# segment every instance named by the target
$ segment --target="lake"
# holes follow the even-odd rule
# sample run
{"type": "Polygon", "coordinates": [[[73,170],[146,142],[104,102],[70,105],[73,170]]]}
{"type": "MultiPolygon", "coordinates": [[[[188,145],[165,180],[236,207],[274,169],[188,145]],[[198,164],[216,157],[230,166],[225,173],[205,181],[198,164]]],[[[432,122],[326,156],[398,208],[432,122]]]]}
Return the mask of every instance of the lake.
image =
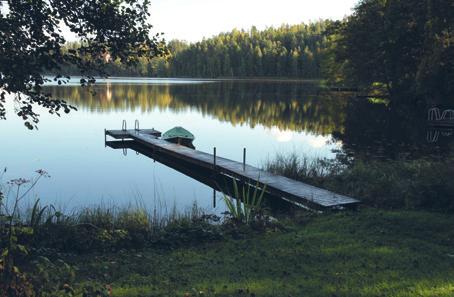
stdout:
{"type": "MultiPolygon", "coordinates": [[[[277,153],[297,153],[312,158],[334,158],[340,154],[353,158],[377,158],[385,160],[426,156],[441,157],[451,151],[452,137],[445,133],[434,141],[427,140],[430,132],[425,125],[425,115],[417,113],[401,117],[399,113],[392,112],[386,104],[355,98],[353,94],[327,92],[314,83],[275,81],[226,81],[163,79],[139,79],[129,78],[99,80],[91,91],[72,82],[64,86],[46,86],[54,96],[65,99],[79,110],[57,117],[42,111],[38,130],[28,131],[19,118],[10,113],[7,121],[0,121],[3,140],[0,148],[1,158],[0,166],[9,168],[2,181],[18,177],[32,177],[35,169],[45,169],[52,177],[40,182],[31,194],[46,203],[52,203],[65,209],[102,203],[122,205],[139,202],[150,206],[159,203],[184,209],[195,201],[205,209],[212,206],[212,189],[164,165],[131,151],[125,156],[122,151],[104,147],[104,129],[121,129],[122,120],[126,120],[129,128],[133,128],[135,119],[140,120],[140,128],[154,128],[163,132],[175,126],[183,126],[196,136],[194,144],[199,151],[211,152],[215,146],[219,156],[241,161],[243,148],[247,148],[247,162],[258,167],[277,153]]],[[[8,109],[13,110],[14,106],[9,102],[8,109]]]]}

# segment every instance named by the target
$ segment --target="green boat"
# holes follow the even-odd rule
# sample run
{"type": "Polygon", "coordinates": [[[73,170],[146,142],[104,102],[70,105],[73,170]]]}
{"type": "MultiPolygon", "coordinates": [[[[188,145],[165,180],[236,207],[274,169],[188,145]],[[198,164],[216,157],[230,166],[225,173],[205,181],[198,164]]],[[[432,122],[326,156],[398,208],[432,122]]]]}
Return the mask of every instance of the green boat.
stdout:
{"type": "Polygon", "coordinates": [[[195,136],[190,132],[182,127],[175,127],[167,131],[162,135],[162,139],[163,139],[167,141],[186,146],[193,149],[195,148],[193,144],[192,143],[195,138],[195,136]]]}

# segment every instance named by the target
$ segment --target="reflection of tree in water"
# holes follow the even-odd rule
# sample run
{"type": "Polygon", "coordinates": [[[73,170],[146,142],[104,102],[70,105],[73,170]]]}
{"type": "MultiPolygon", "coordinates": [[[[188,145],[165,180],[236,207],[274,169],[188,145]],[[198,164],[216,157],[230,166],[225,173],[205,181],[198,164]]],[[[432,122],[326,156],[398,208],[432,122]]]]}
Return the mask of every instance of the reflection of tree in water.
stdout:
{"type": "Polygon", "coordinates": [[[372,158],[389,159],[412,159],[424,157],[443,159],[451,155],[454,147],[454,139],[448,137],[436,143],[427,142],[427,134],[428,128],[426,120],[426,109],[419,110],[408,106],[388,106],[384,104],[375,104],[365,100],[350,100],[345,109],[346,114],[344,132],[335,132],[333,135],[335,139],[340,140],[343,144],[344,153],[349,155],[366,159],[372,158]]]}
{"type": "Polygon", "coordinates": [[[258,83],[237,82],[233,83],[217,83],[174,85],[142,85],[134,84],[124,85],[116,84],[95,86],[96,95],[92,95],[88,90],[77,87],[55,87],[50,89],[54,95],[66,99],[79,108],[98,112],[139,110],[143,112],[149,112],[155,109],[181,112],[193,109],[203,114],[237,125],[275,127],[283,130],[304,131],[319,135],[334,135],[334,139],[342,142],[345,153],[352,156],[368,158],[377,157],[384,159],[413,158],[430,155],[446,156],[453,146],[454,137],[442,137],[436,144],[427,142],[427,131],[425,110],[420,113],[408,107],[403,108],[389,107],[384,104],[374,104],[364,99],[353,99],[347,95],[333,94],[322,92],[313,85],[292,83],[258,83]]]}
{"type": "Polygon", "coordinates": [[[240,83],[220,83],[173,85],[127,85],[113,84],[108,87],[104,85],[98,85],[94,87],[96,94],[92,95],[88,90],[77,87],[54,87],[50,89],[55,96],[66,99],[79,108],[101,112],[116,110],[125,111],[132,111],[139,109],[143,112],[148,112],[157,108],[162,110],[169,109],[176,112],[194,109],[205,115],[212,116],[220,120],[229,122],[235,125],[262,125],[266,127],[276,127],[283,130],[301,131],[305,130],[316,134],[329,135],[335,130],[342,131],[344,116],[343,111],[347,101],[345,96],[335,96],[325,93],[319,93],[318,89],[308,84],[282,83],[240,83]]]}

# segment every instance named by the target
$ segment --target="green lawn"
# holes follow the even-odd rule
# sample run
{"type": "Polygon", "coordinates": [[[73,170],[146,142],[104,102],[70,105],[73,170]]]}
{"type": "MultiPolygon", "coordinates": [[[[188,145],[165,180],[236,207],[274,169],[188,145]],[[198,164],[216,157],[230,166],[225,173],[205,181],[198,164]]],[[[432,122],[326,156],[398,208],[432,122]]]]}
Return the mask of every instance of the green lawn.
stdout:
{"type": "Polygon", "coordinates": [[[285,230],[270,230],[265,233],[244,235],[239,239],[229,239],[192,246],[182,246],[172,249],[147,249],[133,252],[126,251],[109,254],[87,255],[70,259],[78,267],[79,283],[92,279],[113,286],[113,296],[331,296],[410,296],[454,296],[454,216],[423,212],[392,212],[371,209],[344,213],[317,215],[302,214],[292,220],[285,230]]]}

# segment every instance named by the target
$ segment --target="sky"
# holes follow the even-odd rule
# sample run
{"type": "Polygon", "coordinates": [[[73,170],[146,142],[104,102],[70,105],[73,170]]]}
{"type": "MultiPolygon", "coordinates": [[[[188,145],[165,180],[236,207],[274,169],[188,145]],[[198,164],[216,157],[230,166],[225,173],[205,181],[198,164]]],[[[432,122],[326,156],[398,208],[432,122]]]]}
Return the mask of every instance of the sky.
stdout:
{"type": "Polygon", "coordinates": [[[278,26],[284,23],[289,24],[297,24],[303,22],[315,21],[319,19],[340,19],[349,14],[358,0],[240,0],[151,0],[151,22],[155,28],[156,32],[164,32],[165,40],[178,39],[193,42],[208,38],[222,32],[230,31],[234,28],[247,29],[254,25],[260,29],[272,26],[278,26]]]}
{"type": "MultiPolygon", "coordinates": [[[[324,19],[340,19],[350,14],[358,0],[151,0],[151,22],[154,26],[155,32],[163,32],[166,40],[177,39],[193,42],[208,38],[219,33],[230,31],[235,28],[248,30],[253,25],[260,29],[272,26],[278,26],[282,24],[296,24],[324,19]]],[[[63,26],[63,32],[67,40],[75,40],[75,35],[71,34],[68,29],[63,26]]],[[[4,13],[6,8],[1,6],[0,13],[4,13]]]]}
{"type": "MultiPolygon", "coordinates": [[[[272,26],[276,27],[285,24],[296,24],[324,19],[341,19],[351,13],[354,6],[360,0],[151,0],[151,17],[150,21],[154,27],[154,33],[162,32],[166,40],[178,39],[193,42],[208,38],[223,32],[228,32],[235,28],[240,29],[249,29],[254,26],[261,30],[272,26]]],[[[75,35],[62,25],[64,35],[68,41],[75,40],[75,35]]]]}

